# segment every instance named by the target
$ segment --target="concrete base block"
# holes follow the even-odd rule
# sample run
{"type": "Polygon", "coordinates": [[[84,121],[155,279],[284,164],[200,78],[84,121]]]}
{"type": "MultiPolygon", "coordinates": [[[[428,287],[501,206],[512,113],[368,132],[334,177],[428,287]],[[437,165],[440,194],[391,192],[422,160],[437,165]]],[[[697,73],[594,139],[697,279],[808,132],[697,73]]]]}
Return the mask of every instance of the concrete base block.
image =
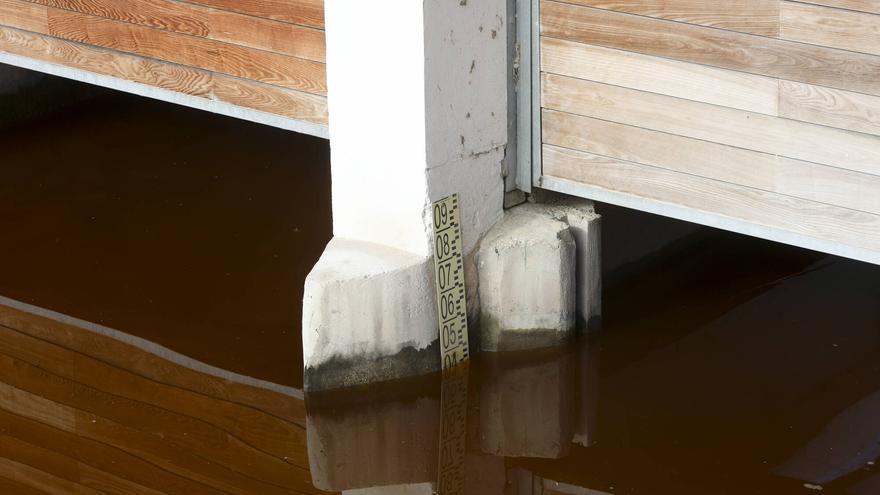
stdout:
{"type": "Polygon", "coordinates": [[[601,276],[602,272],[601,259],[601,217],[595,213],[593,202],[585,199],[559,194],[550,194],[546,192],[540,196],[542,201],[540,206],[552,217],[569,225],[569,230],[576,243],[576,300],[577,328],[582,331],[594,330],[601,326],[601,276]]]}
{"type": "Polygon", "coordinates": [[[377,244],[334,238],[328,245],[320,259],[308,276],[305,283],[302,332],[304,365],[304,384],[307,391],[325,390],[428,373],[441,369],[434,288],[433,260],[377,244]]]}
{"type": "Polygon", "coordinates": [[[481,310],[480,340],[483,351],[505,351],[531,349],[563,344],[573,336],[576,322],[576,244],[568,223],[554,217],[551,211],[539,205],[525,204],[505,212],[503,219],[488,233],[481,243],[477,256],[481,310]]]}

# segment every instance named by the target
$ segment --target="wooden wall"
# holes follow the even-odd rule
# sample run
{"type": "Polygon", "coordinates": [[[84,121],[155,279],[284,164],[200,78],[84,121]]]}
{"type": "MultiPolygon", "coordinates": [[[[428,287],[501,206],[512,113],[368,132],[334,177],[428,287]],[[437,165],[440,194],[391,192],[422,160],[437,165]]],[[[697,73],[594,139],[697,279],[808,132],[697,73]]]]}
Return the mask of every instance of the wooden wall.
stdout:
{"type": "Polygon", "coordinates": [[[322,0],[0,0],[0,51],[16,55],[260,111],[325,127],[327,123],[325,51],[322,0]]]}
{"type": "Polygon", "coordinates": [[[880,0],[810,0],[799,2],[772,0],[544,0],[540,2],[543,175],[659,204],[674,205],[719,219],[731,219],[743,225],[755,225],[834,245],[880,255],[880,0]]]}

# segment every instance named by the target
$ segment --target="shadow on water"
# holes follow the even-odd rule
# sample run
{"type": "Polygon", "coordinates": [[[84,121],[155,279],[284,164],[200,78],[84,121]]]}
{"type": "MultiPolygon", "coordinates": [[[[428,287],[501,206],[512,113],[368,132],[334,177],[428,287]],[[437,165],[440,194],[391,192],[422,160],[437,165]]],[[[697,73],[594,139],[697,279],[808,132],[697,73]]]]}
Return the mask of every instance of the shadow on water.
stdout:
{"type": "Polygon", "coordinates": [[[326,142],[123,95],[103,92],[52,117],[32,120],[0,135],[0,291],[1,295],[118,329],[122,334],[9,302],[0,305],[0,493],[270,493],[430,494],[441,480],[448,494],[805,494],[822,487],[824,493],[870,495],[880,493],[880,344],[880,268],[603,205],[604,329],[570,348],[503,355],[477,355],[465,371],[301,397],[301,367],[299,317],[302,281],[330,234],[328,149],[326,142]]]}

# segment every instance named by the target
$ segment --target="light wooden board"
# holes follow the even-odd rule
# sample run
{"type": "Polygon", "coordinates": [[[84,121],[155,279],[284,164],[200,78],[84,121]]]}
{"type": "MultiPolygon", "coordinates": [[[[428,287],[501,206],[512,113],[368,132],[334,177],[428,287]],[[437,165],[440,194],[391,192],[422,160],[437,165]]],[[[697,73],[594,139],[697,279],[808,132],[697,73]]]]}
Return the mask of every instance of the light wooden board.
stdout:
{"type": "Polygon", "coordinates": [[[723,145],[551,110],[545,110],[543,120],[543,138],[545,143],[618,159],[722,181],[789,196],[858,210],[880,215],[880,176],[869,175],[723,145]]]}
{"type": "Polygon", "coordinates": [[[830,8],[787,1],[782,1],[780,15],[781,20],[780,33],[781,38],[813,44],[872,54],[880,56],[880,15],[830,8]]]}
{"type": "Polygon", "coordinates": [[[565,0],[566,2],[603,9],[661,18],[677,21],[751,33],[766,36],[776,36],[779,31],[779,0],[734,0],[722,1],[688,0],[565,0]]]}
{"type": "Polygon", "coordinates": [[[634,195],[647,200],[679,206],[719,217],[727,217],[820,240],[876,252],[880,251],[880,216],[799,199],[759,190],[582,152],[545,145],[543,151],[544,172],[547,176],[569,180],[624,194],[634,195]]]}
{"type": "Polygon", "coordinates": [[[326,98],[320,96],[245,80],[179,65],[165,63],[19,30],[0,27],[0,51],[61,65],[202,98],[216,100],[273,114],[326,126],[327,122],[326,98]]]}
{"type": "Polygon", "coordinates": [[[323,30],[248,15],[169,0],[26,0],[51,7],[183,34],[245,46],[320,62],[325,62],[325,43],[323,30]]]}
{"type": "Polygon", "coordinates": [[[872,94],[880,96],[880,57],[872,55],[741,33],[562,3],[557,1],[541,0],[541,34],[545,36],[629,51],[790,80],[872,94]]]}
{"type": "Polygon", "coordinates": [[[880,137],[880,97],[867,95],[788,81],[780,81],[779,115],[783,117],[876,135],[880,137]]]}
{"type": "Polygon", "coordinates": [[[876,175],[880,175],[880,138],[873,136],[687,100],[545,73],[542,79],[542,105],[547,108],[616,122],[788,157],[876,175]]]}
{"type": "Polygon", "coordinates": [[[880,14],[880,3],[876,0],[801,0],[805,3],[813,4],[852,10],[880,14]]]}
{"type": "Polygon", "coordinates": [[[603,83],[678,97],[776,116],[779,96],[779,87],[776,79],[630,52],[551,38],[542,38],[540,59],[542,71],[585,79],[603,83]]]}

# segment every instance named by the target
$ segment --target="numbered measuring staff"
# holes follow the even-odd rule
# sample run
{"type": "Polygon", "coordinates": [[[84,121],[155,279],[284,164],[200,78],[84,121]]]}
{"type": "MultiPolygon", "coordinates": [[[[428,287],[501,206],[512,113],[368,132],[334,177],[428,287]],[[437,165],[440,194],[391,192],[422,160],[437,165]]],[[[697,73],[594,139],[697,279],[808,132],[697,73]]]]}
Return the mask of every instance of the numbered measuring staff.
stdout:
{"type": "Polygon", "coordinates": [[[467,360],[469,353],[467,331],[467,320],[466,297],[463,264],[459,203],[457,193],[433,203],[435,277],[436,286],[442,363],[444,370],[467,360]]]}

